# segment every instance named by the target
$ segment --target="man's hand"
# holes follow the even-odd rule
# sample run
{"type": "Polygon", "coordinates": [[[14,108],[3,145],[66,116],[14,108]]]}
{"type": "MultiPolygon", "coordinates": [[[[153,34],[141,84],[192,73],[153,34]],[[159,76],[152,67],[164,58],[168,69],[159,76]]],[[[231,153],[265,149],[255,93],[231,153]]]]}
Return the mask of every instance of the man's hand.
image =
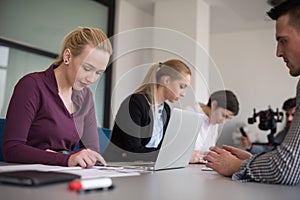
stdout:
{"type": "Polygon", "coordinates": [[[68,166],[80,166],[84,168],[88,168],[94,166],[98,161],[102,163],[105,167],[107,165],[103,157],[98,153],[92,150],[88,149],[84,149],[72,155],[69,158],[68,162],[68,166]]]}
{"type": "Polygon", "coordinates": [[[228,151],[233,155],[237,157],[239,159],[244,160],[249,158],[253,155],[252,154],[248,152],[238,148],[236,148],[232,146],[226,145],[222,145],[222,148],[228,151]]]}
{"type": "MultiPolygon", "coordinates": [[[[239,171],[243,160],[241,159],[240,159],[229,151],[224,149],[221,149],[217,147],[211,147],[210,149],[211,151],[204,158],[204,159],[209,162],[205,166],[211,168],[220,174],[224,176],[232,176],[235,172],[239,171]]],[[[230,149],[228,145],[228,149],[230,149]]]]}

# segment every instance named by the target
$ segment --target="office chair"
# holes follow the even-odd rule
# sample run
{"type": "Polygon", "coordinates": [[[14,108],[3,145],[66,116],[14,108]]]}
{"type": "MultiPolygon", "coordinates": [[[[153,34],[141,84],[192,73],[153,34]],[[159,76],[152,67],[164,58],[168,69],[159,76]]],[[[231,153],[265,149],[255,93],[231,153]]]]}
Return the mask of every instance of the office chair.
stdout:
{"type": "Polygon", "coordinates": [[[4,129],[5,119],[1,118],[0,119],[0,162],[3,162],[4,160],[2,152],[2,141],[4,129]]]}
{"type": "Polygon", "coordinates": [[[100,154],[103,154],[108,145],[110,141],[111,130],[106,128],[102,128],[98,127],[99,140],[100,144],[100,154]]]}
{"type": "MultiPolygon", "coordinates": [[[[99,140],[100,146],[100,154],[103,154],[108,145],[110,141],[111,130],[110,129],[98,127],[97,129],[98,129],[99,140]]],[[[75,150],[79,149],[80,147],[80,146],[78,143],[74,149],[75,150]]]]}

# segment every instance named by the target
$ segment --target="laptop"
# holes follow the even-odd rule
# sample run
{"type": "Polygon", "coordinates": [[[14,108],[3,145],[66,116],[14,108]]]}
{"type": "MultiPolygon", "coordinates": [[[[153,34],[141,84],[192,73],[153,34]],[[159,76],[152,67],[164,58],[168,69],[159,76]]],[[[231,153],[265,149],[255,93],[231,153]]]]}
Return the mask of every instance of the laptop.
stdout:
{"type": "Polygon", "coordinates": [[[108,166],[115,167],[121,167],[133,169],[138,169],[154,171],[159,170],[181,168],[186,167],[188,164],[197,138],[198,132],[204,120],[204,116],[198,113],[190,111],[175,108],[171,110],[171,115],[168,126],[165,133],[164,139],[155,162],[146,162],[142,161],[130,162],[107,162],[108,166]]]}

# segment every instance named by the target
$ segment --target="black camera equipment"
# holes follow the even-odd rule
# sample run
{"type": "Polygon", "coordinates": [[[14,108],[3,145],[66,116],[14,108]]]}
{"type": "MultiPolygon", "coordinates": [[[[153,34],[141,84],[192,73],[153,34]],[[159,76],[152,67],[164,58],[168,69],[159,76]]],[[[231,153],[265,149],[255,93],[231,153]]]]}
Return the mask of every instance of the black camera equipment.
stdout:
{"type": "Polygon", "coordinates": [[[249,118],[248,119],[248,124],[252,124],[256,122],[256,118],[259,117],[259,121],[258,128],[265,131],[269,130],[271,131],[269,135],[268,133],[268,145],[273,145],[274,143],[274,133],[276,133],[277,124],[278,122],[282,122],[283,117],[283,113],[281,111],[280,113],[277,107],[276,112],[273,111],[269,105],[269,107],[267,110],[263,110],[258,112],[254,109],[253,116],[249,118]]]}

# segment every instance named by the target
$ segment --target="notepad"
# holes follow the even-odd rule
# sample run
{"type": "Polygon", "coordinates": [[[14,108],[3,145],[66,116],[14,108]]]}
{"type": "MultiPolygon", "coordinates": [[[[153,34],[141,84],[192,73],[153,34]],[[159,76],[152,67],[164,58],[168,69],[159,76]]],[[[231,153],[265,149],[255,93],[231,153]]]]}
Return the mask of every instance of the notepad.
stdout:
{"type": "Polygon", "coordinates": [[[81,177],[79,175],[63,172],[56,172],[52,171],[50,172],[31,170],[25,170],[23,171],[19,171],[1,172],[0,175],[0,183],[19,185],[28,186],[37,186],[56,183],[67,182],[73,180],[78,179],[81,177]]]}

